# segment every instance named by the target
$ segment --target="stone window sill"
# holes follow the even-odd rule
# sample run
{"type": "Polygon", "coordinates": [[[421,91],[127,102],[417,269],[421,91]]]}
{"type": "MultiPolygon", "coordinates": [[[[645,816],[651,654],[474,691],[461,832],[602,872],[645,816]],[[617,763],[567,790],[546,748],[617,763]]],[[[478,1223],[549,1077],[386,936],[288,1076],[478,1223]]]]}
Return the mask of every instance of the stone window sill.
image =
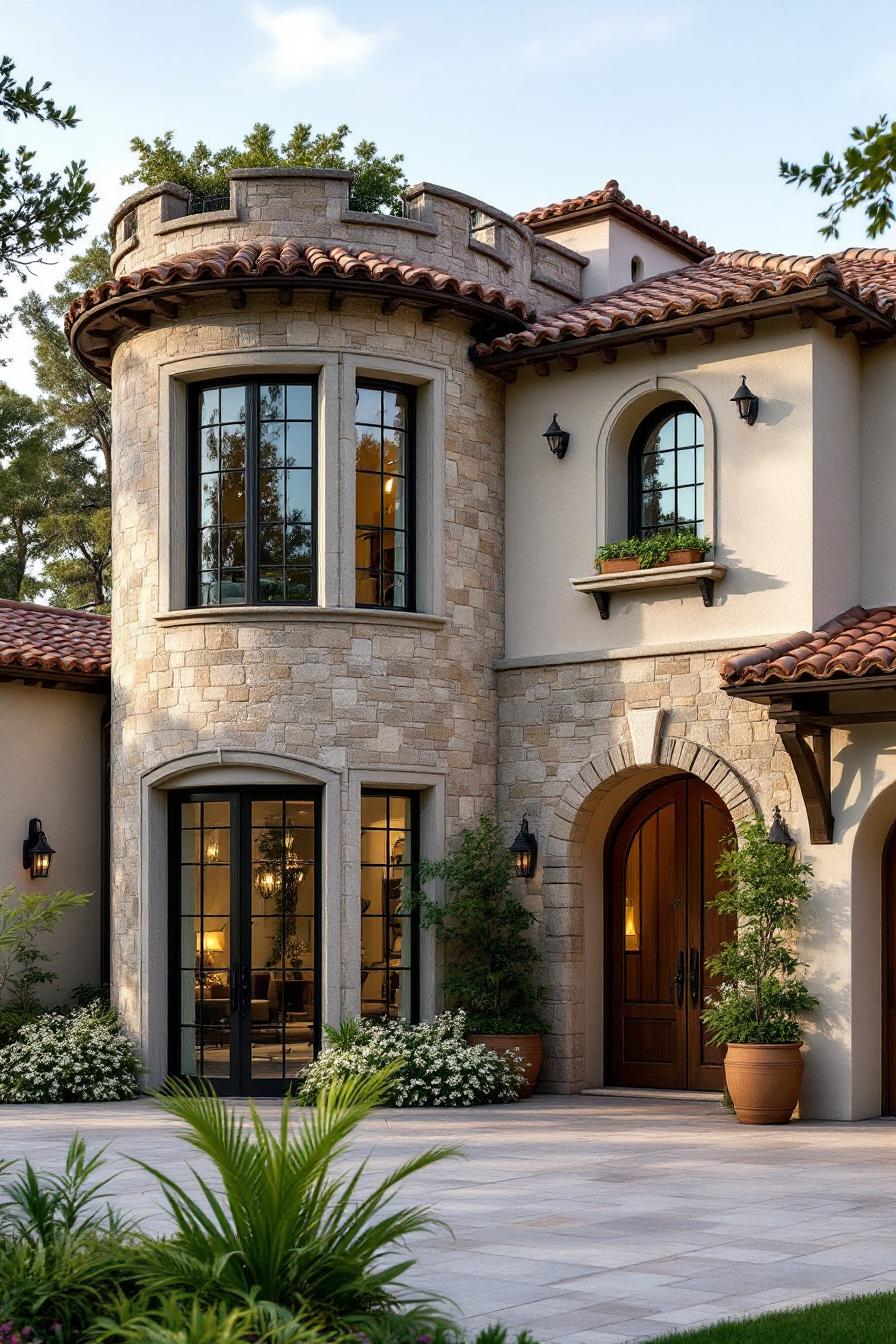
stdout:
{"type": "Polygon", "coordinates": [[[698,587],[705,606],[713,605],[715,584],[725,576],[728,568],[715,561],[703,561],[694,563],[635,570],[610,575],[596,574],[583,578],[569,579],[573,589],[593,597],[603,620],[609,619],[611,595],[619,592],[630,593],[642,591],[649,595],[656,589],[692,585],[698,587]]]}
{"type": "Polygon", "coordinates": [[[427,613],[399,611],[371,608],[348,608],[291,606],[240,606],[235,605],[174,610],[156,613],[155,620],[159,625],[170,626],[220,623],[237,624],[273,624],[321,621],[383,624],[415,628],[440,628],[446,624],[447,617],[427,613]]]}

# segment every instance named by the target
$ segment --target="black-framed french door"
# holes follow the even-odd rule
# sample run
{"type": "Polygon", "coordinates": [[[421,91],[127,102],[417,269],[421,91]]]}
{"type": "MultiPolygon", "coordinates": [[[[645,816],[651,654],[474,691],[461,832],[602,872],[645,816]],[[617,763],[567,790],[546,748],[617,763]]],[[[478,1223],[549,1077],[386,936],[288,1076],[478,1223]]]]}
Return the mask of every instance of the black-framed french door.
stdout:
{"type": "Polygon", "coordinates": [[[203,1077],[228,1094],[282,1094],[321,1046],[320,795],[317,791],[246,787],[172,794],[170,801],[170,1070],[174,1075],[203,1077]]]}

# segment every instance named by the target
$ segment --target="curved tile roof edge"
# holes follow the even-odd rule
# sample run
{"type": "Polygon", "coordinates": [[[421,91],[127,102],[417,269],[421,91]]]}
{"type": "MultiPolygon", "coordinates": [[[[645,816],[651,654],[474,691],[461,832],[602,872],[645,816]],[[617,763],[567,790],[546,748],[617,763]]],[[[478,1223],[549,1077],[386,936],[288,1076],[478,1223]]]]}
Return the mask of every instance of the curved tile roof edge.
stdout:
{"type": "Polygon", "coordinates": [[[896,604],[868,609],[858,606],[848,609],[812,633],[801,631],[775,642],[723,658],[718,665],[724,683],[730,688],[786,684],[798,681],[824,682],[835,679],[859,679],[881,674],[896,673],[896,604]]]}
{"type": "Polygon", "coordinates": [[[397,283],[409,289],[420,289],[432,293],[473,299],[525,322],[535,317],[531,304],[488,282],[458,278],[449,272],[379,253],[369,248],[286,239],[275,241],[246,240],[242,242],[217,244],[159,260],[154,264],[104,282],[73,301],[64,320],[67,335],[77,320],[93,309],[110,300],[183,283],[272,276],[287,278],[324,277],[380,283],[397,283]]]}
{"type": "Polygon", "coordinates": [[[111,668],[111,627],[109,618],[104,615],[0,598],[0,668],[11,668],[29,672],[50,672],[73,673],[104,679],[109,676],[111,668]]]}

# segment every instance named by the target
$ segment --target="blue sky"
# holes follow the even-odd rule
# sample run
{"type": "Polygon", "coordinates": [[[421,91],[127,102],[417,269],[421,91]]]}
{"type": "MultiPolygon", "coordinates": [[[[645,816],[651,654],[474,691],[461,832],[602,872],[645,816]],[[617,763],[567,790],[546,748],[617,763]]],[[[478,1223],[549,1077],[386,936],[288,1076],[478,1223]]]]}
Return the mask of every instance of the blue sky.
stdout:
{"type": "MultiPolygon", "coordinates": [[[[387,153],[404,152],[408,178],[450,185],[512,211],[587,191],[615,176],[628,196],[721,248],[744,246],[784,252],[820,252],[815,197],[786,186],[776,175],[779,156],[814,162],[824,148],[841,149],[850,126],[893,109],[893,72],[896,67],[896,0],[737,0],[415,0],[339,0],[312,6],[271,0],[0,0],[0,43],[23,75],[52,80],[58,101],[76,103],[82,122],[74,132],[29,127],[24,131],[46,169],[83,156],[100,196],[90,228],[99,232],[128,189],[119,180],[132,165],[128,139],[173,129],[186,147],[200,137],[215,146],[236,141],[258,119],[285,133],[299,119],[325,131],[344,121],[387,153]]],[[[24,390],[33,390],[27,339],[17,333],[0,353],[12,358],[2,376],[24,390]]],[[[864,242],[863,220],[848,220],[839,245],[864,242]]],[[[0,143],[13,146],[23,130],[0,122],[0,143]]],[[[44,267],[34,280],[40,290],[52,284],[57,267],[44,267]]]]}

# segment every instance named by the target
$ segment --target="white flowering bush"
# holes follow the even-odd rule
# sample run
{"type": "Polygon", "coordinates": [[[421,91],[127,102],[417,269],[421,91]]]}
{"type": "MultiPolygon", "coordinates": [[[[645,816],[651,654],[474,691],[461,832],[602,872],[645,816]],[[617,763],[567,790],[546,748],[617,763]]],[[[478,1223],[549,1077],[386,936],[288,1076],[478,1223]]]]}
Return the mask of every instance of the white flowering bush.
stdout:
{"type": "Polygon", "coordinates": [[[141,1067],[140,1060],[114,1012],[98,1003],[67,1014],[44,1013],[34,1022],[21,1028],[16,1040],[0,1050],[0,1102],[31,1103],[120,1101],[137,1097],[141,1067]]]}
{"type": "Polygon", "coordinates": [[[443,1013],[427,1023],[413,1025],[401,1020],[350,1019],[337,1029],[327,1029],[328,1048],[300,1075],[299,1100],[310,1105],[321,1091],[337,1080],[349,1077],[370,1078],[397,1060],[404,1065],[393,1074],[385,1103],[398,1107],[428,1106],[457,1107],[516,1101],[526,1074],[522,1059],[516,1049],[499,1054],[482,1045],[469,1045],[465,1039],[467,1025],[464,1011],[443,1013]]]}

